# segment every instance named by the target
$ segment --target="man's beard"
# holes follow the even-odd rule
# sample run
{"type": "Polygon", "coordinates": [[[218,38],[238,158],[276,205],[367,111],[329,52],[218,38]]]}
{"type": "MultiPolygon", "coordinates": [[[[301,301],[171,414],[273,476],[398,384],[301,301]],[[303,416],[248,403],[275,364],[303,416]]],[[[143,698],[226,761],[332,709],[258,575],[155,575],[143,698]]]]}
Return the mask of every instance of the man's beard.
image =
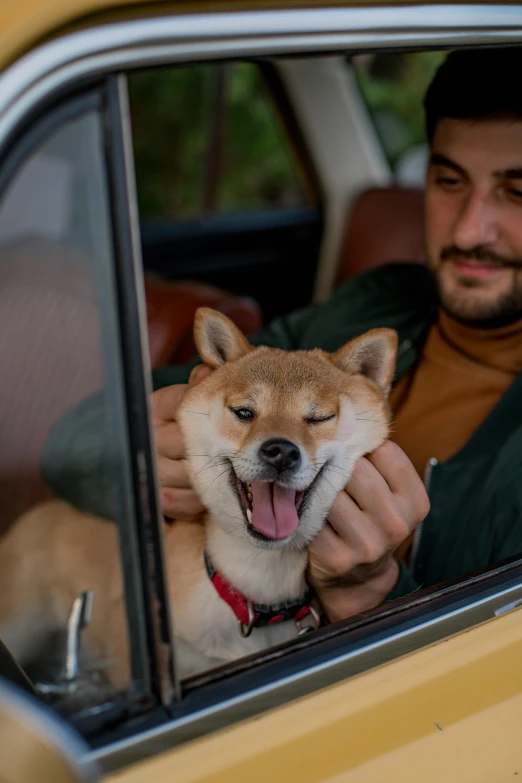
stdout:
{"type": "Polygon", "coordinates": [[[460,286],[463,290],[459,292],[448,293],[444,291],[440,273],[446,261],[472,260],[486,263],[490,266],[496,266],[500,268],[510,268],[516,271],[522,270],[522,260],[505,258],[485,247],[478,246],[466,252],[455,246],[450,246],[443,249],[440,255],[441,264],[435,272],[441,305],[445,312],[460,323],[482,328],[494,328],[510,324],[522,318],[522,283],[517,274],[513,274],[513,285],[511,290],[499,295],[497,299],[483,302],[471,301],[466,295],[465,289],[482,288],[481,281],[472,278],[461,281],[460,286]]]}

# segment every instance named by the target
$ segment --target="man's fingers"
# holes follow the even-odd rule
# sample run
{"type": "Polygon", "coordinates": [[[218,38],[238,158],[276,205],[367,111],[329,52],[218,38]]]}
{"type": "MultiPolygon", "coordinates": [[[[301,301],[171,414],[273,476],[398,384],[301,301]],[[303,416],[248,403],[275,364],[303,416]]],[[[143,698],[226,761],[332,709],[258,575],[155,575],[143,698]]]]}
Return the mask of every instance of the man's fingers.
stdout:
{"type": "Polygon", "coordinates": [[[328,523],[310,545],[309,575],[311,582],[318,590],[336,587],[348,588],[386,577],[386,583],[378,593],[386,595],[397,576],[397,566],[392,557],[397,547],[411,532],[428,512],[429,503],[422,483],[406,455],[394,443],[385,443],[370,456],[357,461],[352,476],[345,489],[337,495],[328,515],[328,523]]]}
{"type": "Polygon", "coordinates": [[[181,430],[179,426],[176,422],[171,422],[166,424],[157,425],[155,429],[155,439],[157,454],[171,460],[179,460],[185,458],[185,445],[181,434],[181,430]]]}
{"type": "Polygon", "coordinates": [[[176,413],[189,387],[196,385],[206,378],[213,371],[205,365],[198,365],[192,370],[188,384],[178,384],[165,387],[154,392],[151,397],[152,412],[156,425],[172,421],[176,419],[176,413]]]}
{"type": "Polygon", "coordinates": [[[152,412],[156,425],[174,420],[177,409],[185,394],[188,388],[188,384],[178,384],[156,390],[151,396],[152,412]]]}
{"type": "Polygon", "coordinates": [[[346,490],[370,519],[381,527],[383,534],[388,535],[394,541],[399,542],[408,536],[429,512],[429,500],[424,486],[413,465],[402,449],[392,442],[387,441],[372,454],[358,461],[346,490]]]}
{"type": "Polygon", "coordinates": [[[191,485],[185,461],[186,453],[184,441],[176,418],[188,388],[199,383],[211,373],[211,369],[203,365],[199,365],[192,370],[188,384],[175,385],[158,390],[151,395],[151,402],[154,420],[155,440],[157,459],[157,467],[160,489],[160,499],[163,512],[166,516],[176,519],[192,519],[204,511],[204,507],[191,485]]]}
{"type": "Polygon", "coordinates": [[[189,385],[192,386],[198,384],[212,373],[212,369],[202,363],[193,368],[190,375],[189,380],[189,385]]]}
{"type": "Polygon", "coordinates": [[[384,498],[388,499],[390,494],[390,489],[384,477],[370,461],[366,457],[362,457],[356,463],[349,481],[346,487],[346,491],[355,502],[360,509],[367,513],[377,512],[381,507],[384,498]]]}
{"type": "Polygon", "coordinates": [[[332,581],[343,577],[353,566],[352,551],[328,522],[312,541],[309,548],[309,561],[312,574],[322,581],[332,581]]]}
{"type": "Polygon", "coordinates": [[[325,559],[330,560],[332,556],[334,556],[338,549],[340,544],[342,545],[339,536],[334,530],[328,522],[327,522],[316,537],[312,541],[309,547],[309,551],[311,555],[321,559],[325,559]]]}
{"type": "Polygon", "coordinates": [[[356,546],[361,534],[364,535],[364,529],[367,522],[364,514],[356,503],[346,491],[341,491],[336,497],[328,514],[328,521],[333,531],[345,544],[351,547],[356,546]]]}
{"type": "Polygon", "coordinates": [[[172,519],[189,520],[197,516],[205,510],[199,498],[193,490],[187,489],[177,489],[161,488],[160,495],[161,506],[164,514],[172,519]]]}
{"type": "Polygon", "coordinates": [[[368,461],[372,464],[384,479],[393,493],[407,494],[417,489],[420,483],[419,477],[412,463],[403,450],[396,444],[388,440],[372,453],[367,456],[368,461]]]}
{"type": "Polygon", "coordinates": [[[175,461],[161,457],[157,459],[157,469],[160,486],[163,488],[179,488],[192,489],[192,488],[185,462],[182,460],[175,461]]]}
{"type": "Polygon", "coordinates": [[[383,476],[407,517],[411,521],[410,530],[414,529],[428,514],[430,509],[430,501],[423,483],[409,458],[398,445],[390,441],[386,441],[383,445],[367,458],[383,476]]]}
{"type": "Polygon", "coordinates": [[[381,558],[393,546],[388,540],[386,527],[377,515],[360,508],[347,492],[341,492],[337,497],[329,513],[328,520],[332,528],[338,536],[338,543],[337,552],[333,559],[336,571],[346,571],[358,563],[368,563],[381,558]]]}

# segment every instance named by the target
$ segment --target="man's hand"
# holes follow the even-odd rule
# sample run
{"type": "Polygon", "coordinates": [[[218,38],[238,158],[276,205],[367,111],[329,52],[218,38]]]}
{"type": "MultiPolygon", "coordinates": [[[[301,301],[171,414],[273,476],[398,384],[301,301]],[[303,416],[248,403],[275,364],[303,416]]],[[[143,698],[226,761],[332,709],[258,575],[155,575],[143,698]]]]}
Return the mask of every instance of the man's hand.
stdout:
{"type": "Polygon", "coordinates": [[[399,572],[398,564],[393,555],[398,546],[407,538],[426,516],[429,510],[429,500],[422,482],[409,459],[397,445],[387,441],[372,454],[359,460],[356,464],[351,478],[344,491],[337,496],[328,517],[328,523],[312,543],[310,548],[309,577],[327,615],[333,623],[378,606],[397,583],[399,572]]]}
{"type": "Polygon", "coordinates": [[[205,509],[191,485],[186,466],[185,446],[177,419],[177,411],[189,386],[199,382],[212,371],[203,365],[198,365],[192,372],[188,384],[173,385],[154,392],[151,397],[157,454],[157,466],[160,489],[160,501],[163,512],[167,517],[188,520],[196,517],[205,509]]]}

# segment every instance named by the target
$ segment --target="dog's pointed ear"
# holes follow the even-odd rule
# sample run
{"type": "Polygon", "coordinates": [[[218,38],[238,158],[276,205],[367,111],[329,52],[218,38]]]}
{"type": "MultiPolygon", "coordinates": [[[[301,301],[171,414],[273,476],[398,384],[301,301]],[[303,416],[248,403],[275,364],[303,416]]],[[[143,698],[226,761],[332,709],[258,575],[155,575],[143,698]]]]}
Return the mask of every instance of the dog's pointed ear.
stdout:
{"type": "Polygon", "coordinates": [[[214,369],[228,362],[239,358],[253,349],[243,334],[229,318],[215,310],[205,307],[197,309],[194,324],[194,337],[198,353],[206,365],[214,369]]]}
{"type": "Polygon", "coordinates": [[[397,333],[393,329],[379,328],[370,331],[352,340],[336,352],[332,357],[333,362],[343,371],[353,374],[361,374],[374,382],[387,394],[389,393],[395,369],[398,341],[397,333]]]}

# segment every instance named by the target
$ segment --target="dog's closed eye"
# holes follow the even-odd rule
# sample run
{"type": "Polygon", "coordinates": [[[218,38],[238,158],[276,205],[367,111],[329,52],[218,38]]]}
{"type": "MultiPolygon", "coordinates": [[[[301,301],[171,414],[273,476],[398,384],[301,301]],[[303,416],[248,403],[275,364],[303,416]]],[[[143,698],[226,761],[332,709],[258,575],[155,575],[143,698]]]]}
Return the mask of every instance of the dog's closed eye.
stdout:
{"type": "Polygon", "coordinates": [[[335,418],[337,414],[331,414],[322,416],[315,414],[305,418],[305,422],[310,425],[323,423],[331,420],[335,418]]]}

